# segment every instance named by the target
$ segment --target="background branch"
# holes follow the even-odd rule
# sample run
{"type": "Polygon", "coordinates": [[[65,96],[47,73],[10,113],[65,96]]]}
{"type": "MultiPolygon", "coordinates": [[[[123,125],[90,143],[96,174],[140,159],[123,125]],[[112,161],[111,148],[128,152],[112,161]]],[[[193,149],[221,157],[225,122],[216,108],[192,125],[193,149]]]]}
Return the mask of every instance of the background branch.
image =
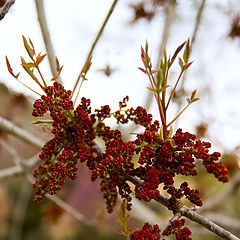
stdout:
{"type": "MultiPolygon", "coordinates": [[[[42,33],[43,38],[47,53],[48,53],[47,55],[49,62],[50,68],[53,76],[57,76],[56,63],[56,56],[52,42],[49,32],[46,18],[44,6],[44,0],[35,0],[35,2],[38,18],[39,25],[42,33]]],[[[61,79],[59,79],[57,80],[61,82],[61,79]]]]}
{"type": "Polygon", "coordinates": [[[8,0],[2,8],[0,8],[0,19],[1,21],[8,12],[11,7],[15,2],[15,0],[9,0],[9,2],[8,0]]]}
{"type": "Polygon", "coordinates": [[[39,149],[41,149],[44,143],[43,140],[36,137],[27,131],[19,127],[13,123],[4,118],[0,116],[0,129],[14,136],[31,145],[39,149]]]}

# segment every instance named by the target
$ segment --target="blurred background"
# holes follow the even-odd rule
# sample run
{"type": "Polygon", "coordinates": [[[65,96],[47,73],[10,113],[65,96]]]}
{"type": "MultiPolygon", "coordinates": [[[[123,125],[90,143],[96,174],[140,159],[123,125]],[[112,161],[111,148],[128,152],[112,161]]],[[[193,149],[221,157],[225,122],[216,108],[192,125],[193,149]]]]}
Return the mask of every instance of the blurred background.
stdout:
{"type": "MultiPolygon", "coordinates": [[[[192,179],[192,186],[199,189],[207,207],[199,212],[240,237],[239,176],[240,132],[240,68],[240,5],[238,0],[191,0],[127,0],[118,2],[101,36],[94,49],[91,69],[87,76],[88,80],[83,83],[80,95],[91,99],[93,108],[97,108],[108,103],[113,110],[117,109],[118,103],[127,94],[130,98],[128,106],[145,106],[155,119],[159,119],[157,107],[148,89],[149,83],[147,78],[137,67],[143,67],[141,60],[141,47],[148,41],[153,66],[157,67],[162,54],[163,46],[166,46],[168,55],[173,54],[177,46],[189,38],[192,42],[192,53],[190,58],[193,62],[179,85],[168,113],[168,122],[187,104],[186,99],[191,94],[192,90],[197,89],[197,96],[200,100],[192,105],[174,125],[174,131],[180,127],[213,144],[212,151],[221,151],[223,160],[229,168],[231,180],[229,184],[220,184],[213,177],[208,175],[199,167],[199,176],[192,179]]],[[[41,1],[28,0],[22,1],[16,0],[0,24],[0,116],[9,120],[44,140],[50,136],[40,127],[31,125],[33,118],[31,117],[32,103],[38,96],[19,83],[8,73],[4,57],[7,56],[15,73],[21,72],[19,79],[27,85],[40,92],[36,85],[23,71],[20,65],[20,56],[28,59],[22,40],[22,35],[31,39],[34,44],[36,52],[49,52],[45,45],[39,21],[39,3],[43,5],[54,53],[63,67],[61,79],[66,89],[72,90],[98,32],[112,4],[111,0],[73,0],[65,1],[61,0],[41,1]]],[[[104,201],[96,183],[92,183],[87,170],[81,165],[77,181],[68,183],[59,196],[83,215],[87,221],[79,221],[48,199],[39,204],[33,203],[31,184],[23,177],[0,177],[0,240],[63,239],[69,240],[80,239],[84,240],[101,239],[125,239],[117,233],[119,227],[115,220],[118,210],[111,214],[106,213],[104,201]]],[[[14,166],[13,152],[17,153],[20,159],[27,160],[38,154],[39,150],[0,130],[0,171],[14,166]]],[[[146,204],[135,201],[130,226],[140,226],[145,222],[158,223],[163,229],[166,225],[170,215],[166,209],[153,202],[146,204]]],[[[220,239],[197,225],[188,222],[193,234],[193,239],[220,239]]],[[[40,65],[42,73],[49,83],[52,75],[47,57],[40,65]]],[[[169,75],[169,84],[174,85],[180,71],[177,61],[169,75]]],[[[124,134],[128,131],[138,131],[132,126],[127,126],[127,129],[121,129],[124,134]]]]}

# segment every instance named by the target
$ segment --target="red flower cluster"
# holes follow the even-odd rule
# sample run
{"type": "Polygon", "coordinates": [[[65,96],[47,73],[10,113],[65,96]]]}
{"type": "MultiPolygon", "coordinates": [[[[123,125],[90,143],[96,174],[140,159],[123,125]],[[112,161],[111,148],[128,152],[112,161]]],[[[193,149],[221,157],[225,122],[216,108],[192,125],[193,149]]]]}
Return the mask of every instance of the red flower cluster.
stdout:
{"type": "MultiPolygon", "coordinates": [[[[162,233],[163,236],[168,236],[172,234],[175,235],[177,240],[191,240],[192,238],[188,237],[191,235],[191,231],[186,227],[183,228],[185,221],[184,219],[180,219],[182,220],[178,220],[170,221],[170,223],[168,226],[162,233]]],[[[160,238],[160,234],[161,230],[160,230],[158,225],[151,226],[147,221],[142,228],[141,230],[138,230],[132,233],[131,238],[131,240],[159,240],[160,238]]]]}
{"type": "Polygon", "coordinates": [[[142,228],[143,229],[134,232],[131,236],[131,240],[159,240],[160,238],[160,230],[158,225],[151,226],[147,221],[142,228]]]}
{"type": "Polygon", "coordinates": [[[70,98],[71,96],[71,91],[66,91],[60,83],[55,82],[53,86],[45,87],[46,97],[44,94],[39,101],[37,99],[33,106],[33,116],[38,117],[49,111],[53,121],[52,126],[52,131],[54,138],[47,142],[43,147],[39,157],[45,162],[34,171],[34,176],[37,180],[33,186],[35,189],[35,201],[40,201],[47,193],[54,194],[61,189],[62,186],[65,182],[65,178],[68,177],[74,180],[77,174],[77,170],[76,165],[79,159],[83,158],[82,149],[84,149],[84,156],[86,161],[88,154],[93,152],[92,146],[95,146],[93,141],[95,137],[93,129],[93,121],[89,117],[88,108],[89,102],[84,97],[81,103],[73,114],[73,104],[70,98]]]}
{"type": "Polygon", "coordinates": [[[175,220],[170,222],[170,225],[168,225],[167,229],[163,231],[163,235],[165,236],[169,236],[169,235],[173,234],[175,235],[177,240],[189,240],[193,238],[188,237],[191,235],[191,231],[187,227],[181,228],[184,226],[185,222],[185,220],[183,219],[179,220],[175,220]]]}
{"type": "Polygon", "coordinates": [[[195,135],[189,133],[185,133],[179,128],[175,135],[165,140],[161,137],[159,124],[158,120],[153,122],[152,115],[147,113],[145,109],[141,107],[126,109],[128,97],[124,98],[119,104],[119,110],[113,113],[108,105],[103,106],[92,114],[89,100],[82,98],[80,105],[74,110],[71,98],[71,92],[65,90],[61,84],[56,82],[53,86],[47,87],[45,90],[46,95],[43,95],[40,100],[36,100],[33,106],[33,116],[40,117],[49,111],[53,121],[52,126],[52,131],[54,138],[49,141],[43,146],[42,151],[39,156],[44,162],[33,174],[37,179],[34,185],[36,193],[35,200],[40,200],[48,193],[53,194],[60,190],[65,181],[66,176],[75,180],[77,171],[76,166],[78,160],[85,163],[92,172],[92,180],[100,179],[101,190],[106,201],[108,212],[112,211],[116,203],[118,194],[128,202],[127,206],[129,210],[131,206],[131,190],[123,174],[123,171],[129,175],[143,180],[142,184],[135,187],[135,194],[138,199],[142,199],[148,201],[155,198],[159,193],[158,187],[162,184],[164,189],[173,197],[180,199],[185,196],[189,201],[198,206],[202,205],[198,190],[189,188],[187,182],[183,182],[179,188],[174,187],[174,179],[176,175],[193,176],[197,175],[195,161],[200,159],[206,168],[207,172],[212,173],[220,181],[225,182],[228,180],[226,167],[221,163],[217,162],[220,156],[219,153],[208,154],[211,144],[197,140],[195,135]],[[131,121],[145,128],[144,132],[137,134],[136,139],[132,141],[124,141],[119,130],[111,128],[104,123],[104,119],[114,117],[118,123],[124,124],[131,121]],[[94,141],[96,137],[102,138],[105,143],[105,151],[99,151],[94,141]],[[139,157],[136,165],[132,164],[134,155],[139,157]]]}
{"type": "Polygon", "coordinates": [[[200,198],[198,190],[189,188],[187,183],[183,183],[178,190],[174,185],[174,177],[179,174],[187,176],[196,176],[197,172],[195,163],[196,159],[201,160],[209,173],[213,173],[218,180],[224,182],[228,181],[227,172],[227,168],[222,163],[216,162],[220,158],[220,153],[209,154],[210,143],[202,142],[196,139],[195,135],[189,133],[185,133],[180,129],[178,129],[175,135],[171,139],[163,141],[157,133],[152,131],[147,130],[142,134],[138,134],[135,143],[138,147],[136,151],[140,151],[139,163],[141,165],[130,172],[130,174],[138,177],[143,180],[143,183],[135,188],[136,196],[138,199],[142,199],[146,201],[149,201],[157,196],[158,192],[158,186],[163,183],[164,185],[163,189],[167,191],[171,196],[179,199],[184,196],[195,205],[201,206],[202,202],[200,198]]]}

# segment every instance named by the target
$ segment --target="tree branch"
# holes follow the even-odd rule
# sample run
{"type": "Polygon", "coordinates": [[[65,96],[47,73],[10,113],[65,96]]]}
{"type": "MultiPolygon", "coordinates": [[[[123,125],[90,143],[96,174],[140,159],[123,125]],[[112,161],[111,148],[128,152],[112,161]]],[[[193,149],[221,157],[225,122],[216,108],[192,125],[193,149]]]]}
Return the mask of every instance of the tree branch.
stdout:
{"type": "Polygon", "coordinates": [[[198,223],[203,226],[210,231],[221,237],[225,239],[232,240],[238,240],[240,239],[228,231],[222,228],[216,224],[209,220],[207,218],[200,215],[193,211],[189,208],[185,206],[183,206],[180,210],[181,214],[191,220],[198,223]]]}
{"type": "MultiPolygon", "coordinates": [[[[240,240],[240,239],[228,231],[222,228],[216,224],[212,222],[206,218],[198,214],[186,206],[182,205],[178,210],[181,215],[186,217],[191,220],[198,223],[219,236],[229,240],[240,240]]],[[[6,120],[0,117],[0,129],[4,130],[16,136],[34,146],[39,146],[40,139],[34,137],[29,133],[6,120]]],[[[57,202],[54,203],[61,205],[62,203],[62,208],[67,211],[73,216],[77,218],[78,220],[86,222],[86,221],[81,214],[79,216],[78,214],[74,215],[75,210],[70,206],[66,203],[58,199],[56,201],[56,196],[47,195],[47,198],[57,202]]],[[[161,194],[155,198],[155,200],[168,208],[169,210],[170,204],[169,200],[161,194]]],[[[143,183],[138,179],[128,175],[123,169],[122,172],[126,179],[136,185],[143,183]]],[[[29,181],[33,182],[33,178],[27,174],[29,181]]]]}
{"type": "Polygon", "coordinates": [[[2,8],[0,8],[0,22],[2,20],[7,13],[11,7],[15,2],[15,0],[9,0],[9,2],[8,0],[2,8]]]}
{"type": "Polygon", "coordinates": [[[43,146],[44,142],[40,139],[36,137],[27,131],[19,127],[13,123],[5,119],[0,116],[0,130],[4,131],[16,137],[17,137],[27,143],[39,149],[43,146]]]}
{"type": "Polygon", "coordinates": [[[56,60],[55,58],[56,56],[52,42],[49,32],[46,17],[44,7],[44,1],[42,0],[35,0],[35,2],[38,18],[39,24],[42,34],[44,42],[48,55],[47,55],[48,57],[50,68],[53,76],[55,76],[58,74],[56,68],[56,60]]]}
{"type": "MultiPolygon", "coordinates": [[[[183,206],[179,208],[177,212],[183,216],[184,216],[193,221],[203,226],[209,230],[217,235],[226,239],[233,240],[240,240],[237,237],[228,231],[222,228],[216,224],[212,222],[206,218],[198,214],[189,208],[183,205],[183,206]]],[[[160,203],[168,208],[169,210],[170,204],[169,200],[165,197],[163,195],[159,194],[154,200],[160,203]]],[[[136,185],[140,185],[142,182],[138,179],[134,177],[130,176],[123,171],[124,172],[122,172],[126,179],[136,185]]]]}

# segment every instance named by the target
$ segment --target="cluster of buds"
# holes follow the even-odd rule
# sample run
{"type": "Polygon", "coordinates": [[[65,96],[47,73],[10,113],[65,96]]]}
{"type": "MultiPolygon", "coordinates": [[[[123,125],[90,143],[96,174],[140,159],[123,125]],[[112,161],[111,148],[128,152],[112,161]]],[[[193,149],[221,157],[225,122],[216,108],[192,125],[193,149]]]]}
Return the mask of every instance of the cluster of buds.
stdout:
{"type": "MultiPolygon", "coordinates": [[[[93,181],[100,178],[100,188],[106,201],[108,212],[112,212],[116,204],[119,195],[124,200],[126,209],[131,210],[131,197],[132,189],[127,181],[129,177],[138,178],[142,183],[135,186],[135,198],[149,202],[160,194],[160,187],[170,195],[169,199],[173,202],[184,197],[197,206],[203,206],[198,190],[190,188],[187,182],[182,182],[179,187],[176,187],[175,179],[177,175],[188,176],[194,176],[198,174],[196,162],[201,162],[207,172],[212,174],[220,181],[224,183],[228,181],[227,168],[219,160],[221,155],[217,152],[209,153],[211,144],[197,139],[195,135],[183,131],[179,128],[173,135],[171,125],[192,103],[198,100],[195,89],[187,100],[187,106],[177,114],[173,120],[167,124],[166,113],[180,79],[184,72],[193,63],[188,61],[191,49],[189,40],[179,46],[171,58],[167,58],[165,51],[158,70],[153,70],[147,44],[141,55],[144,67],[140,69],[148,76],[154,96],[157,102],[162,126],[140,105],[136,109],[127,107],[128,96],[119,102],[119,110],[112,112],[108,104],[92,111],[89,100],[83,97],[79,105],[75,108],[72,99],[72,92],[67,90],[58,82],[54,82],[52,87],[47,85],[39,69],[39,65],[46,55],[36,54],[30,38],[29,42],[23,37],[24,45],[31,60],[28,64],[22,57],[22,67],[45,93],[34,102],[32,116],[41,117],[49,112],[51,120],[38,120],[34,123],[46,123],[51,124],[52,139],[45,143],[39,156],[43,162],[33,174],[37,181],[33,185],[35,192],[35,201],[40,201],[48,194],[56,194],[63,186],[67,177],[73,180],[77,178],[77,163],[85,163],[91,172],[93,181]],[[131,122],[140,126],[143,131],[136,134],[135,140],[124,141],[121,132],[106,125],[105,120],[112,117],[116,119],[117,124],[124,124],[131,122]],[[166,93],[169,70],[181,49],[186,45],[183,57],[179,61],[181,71],[167,101],[166,93]],[[105,147],[104,151],[99,149],[95,141],[97,137],[104,141],[105,147]],[[32,68],[36,68],[41,78],[42,84],[34,74],[32,68]],[[157,73],[156,78],[152,75],[157,73]]],[[[142,229],[131,234],[131,240],[152,239],[160,239],[160,230],[157,225],[152,226],[146,222],[142,229]]],[[[167,229],[162,232],[163,237],[174,233],[177,239],[189,239],[190,231],[187,227],[183,228],[184,220],[176,220],[171,222],[167,229]]],[[[86,81],[86,74],[91,64],[91,58],[83,69],[82,79],[86,81]]],[[[18,80],[19,74],[14,74],[9,62],[6,57],[7,66],[10,74],[18,80]]],[[[57,60],[57,67],[58,75],[51,80],[57,80],[62,68],[57,60]]],[[[128,230],[125,223],[123,231],[127,236],[128,230]]],[[[128,219],[123,213],[123,218],[126,224],[128,219]]]]}

